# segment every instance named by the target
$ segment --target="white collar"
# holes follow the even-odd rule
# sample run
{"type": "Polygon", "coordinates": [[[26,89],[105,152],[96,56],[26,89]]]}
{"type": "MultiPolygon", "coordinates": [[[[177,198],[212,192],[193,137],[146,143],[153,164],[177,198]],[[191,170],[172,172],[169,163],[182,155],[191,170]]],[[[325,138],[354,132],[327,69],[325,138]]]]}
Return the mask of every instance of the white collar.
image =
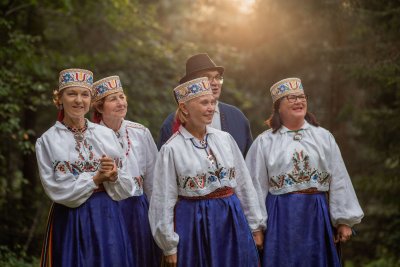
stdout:
{"type": "MultiPolygon", "coordinates": [[[[120,127],[116,132],[119,132],[120,130],[125,128],[126,123],[125,119],[123,119],[121,124],[120,127]]],[[[103,126],[108,128],[107,124],[106,126],[105,124],[102,119],[99,124],[103,126]]],[[[112,130],[111,127],[110,129],[112,130]]]]}
{"type": "Polygon", "coordinates": [[[216,113],[220,114],[218,113],[220,113],[219,106],[219,101],[216,101],[215,112],[216,113]]]}
{"type": "MultiPolygon", "coordinates": [[[[303,126],[298,130],[307,130],[311,128],[311,126],[305,119],[303,126]]],[[[283,124],[279,130],[280,133],[292,132],[294,131],[287,128],[283,124]]]]}
{"type": "MultiPolygon", "coordinates": [[[[182,136],[186,139],[196,138],[182,125],[180,125],[179,130],[178,130],[182,136]]],[[[216,129],[213,128],[207,125],[206,128],[206,135],[208,134],[212,134],[216,132],[216,129]]]]}

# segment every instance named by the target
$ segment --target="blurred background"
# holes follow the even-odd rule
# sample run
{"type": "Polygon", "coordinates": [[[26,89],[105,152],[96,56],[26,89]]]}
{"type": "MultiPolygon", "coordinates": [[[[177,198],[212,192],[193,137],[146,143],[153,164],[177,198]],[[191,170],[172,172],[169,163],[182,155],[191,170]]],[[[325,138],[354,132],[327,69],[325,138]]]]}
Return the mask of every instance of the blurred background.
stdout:
{"type": "Polygon", "coordinates": [[[50,203],[42,188],[38,175],[34,147],[35,140],[55,122],[57,111],[52,102],[52,92],[58,85],[58,74],[62,69],[75,67],[93,70],[95,80],[112,75],[119,75],[129,101],[127,119],[142,123],[150,129],[154,138],[158,139],[160,125],[167,115],[176,108],[172,95],[172,90],[184,74],[186,59],[193,54],[207,52],[216,63],[225,67],[224,82],[221,100],[241,108],[250,121],[254,138],[268,128],[262,123],[271,113],[270,86],[281,78],[300,77],[306,92],[309,96],[309,110],[315,114],[322,125],[333,133],[340,147],[365,215],[361,224],[356,226],[357,236],[343,246],[345,266],[400,266],[400,17],[400,0],[199,0],[195,1],[173,0],[58,0],[0,0],[0,262],[0,266],[37,266],[50,203]]]}

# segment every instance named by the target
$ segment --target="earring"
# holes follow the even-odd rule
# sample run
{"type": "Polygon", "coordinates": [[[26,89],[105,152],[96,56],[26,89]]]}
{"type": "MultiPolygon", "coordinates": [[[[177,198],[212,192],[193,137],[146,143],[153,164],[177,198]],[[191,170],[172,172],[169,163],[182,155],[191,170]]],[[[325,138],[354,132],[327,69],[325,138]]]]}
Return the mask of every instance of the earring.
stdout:
{"type": "Polygon", "coordinates": [[[59,106],[59,110],[63,110],[63,104],[60,104],[59,106]]]}

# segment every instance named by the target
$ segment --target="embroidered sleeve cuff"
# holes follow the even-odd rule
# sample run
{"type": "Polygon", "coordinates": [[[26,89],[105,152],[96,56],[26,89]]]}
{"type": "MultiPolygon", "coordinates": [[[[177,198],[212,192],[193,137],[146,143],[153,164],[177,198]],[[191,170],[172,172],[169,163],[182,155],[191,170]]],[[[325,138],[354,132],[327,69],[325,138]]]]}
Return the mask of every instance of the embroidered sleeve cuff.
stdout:
{"type": "Polygon", "coordinates": [[[172,255],[177,253],[177,248],[176,247],[172,249],[167,251],[164,251],[164,255],[167,256],[172,255]]]}
{"type": "Polygon", "coordinates": [[[356,224],[359,224],[361,221],[362,216],[359,217],[361,218],[355,218],[344,220],[346,219],[339,219],[335,221],[334,221],[333,225],[335,226],[333,227],[337,227],[341,224],[346,225],[350,227],[352,227],[356,224]]]}

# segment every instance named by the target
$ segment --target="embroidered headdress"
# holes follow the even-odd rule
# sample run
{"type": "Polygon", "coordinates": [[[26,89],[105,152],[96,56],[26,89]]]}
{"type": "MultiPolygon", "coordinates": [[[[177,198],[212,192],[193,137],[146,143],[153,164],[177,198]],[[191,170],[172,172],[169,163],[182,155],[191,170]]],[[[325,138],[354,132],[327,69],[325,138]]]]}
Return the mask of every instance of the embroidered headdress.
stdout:
{"type": "Polygon", "coordinates": [[[81,87],[86,88],[92,91],[93,77],[93,73],[90,71],[83,69],[78,69],[74,68],[72,69],[66,69],[60,72],[59,77],[59,87],[57,91],[59,92],[64,89],[70,87],[81,87]]]}
{"type": "Polygon", "coordinates": [[[212,91],[207,77],[200,77],[202,78],[197,78],[186,82],[181,84],[174,89],[174,93],[176,101],[179,103],[183,103],[194,98],[205,95],[212,95],[212,91]]]}
{"type": "Polygon", "coordinates": [[[95,102],[111,94],[118,92],[123,92],[123,90],[121,82],[119,76],[109,76],[111,77],[107,77],[95,82],[93,85],[93,93],[94,95],[93,102],[95,102]]]}
{"type": "Polygon", "coordinates": [[[274,103],[279,99],[287,95],[292,94],[304,94],[304,92],[302,84],[300,79],[296,78],[288,78],[280,81],[276,83],[270,88],[270,92],[274,103]]]}

